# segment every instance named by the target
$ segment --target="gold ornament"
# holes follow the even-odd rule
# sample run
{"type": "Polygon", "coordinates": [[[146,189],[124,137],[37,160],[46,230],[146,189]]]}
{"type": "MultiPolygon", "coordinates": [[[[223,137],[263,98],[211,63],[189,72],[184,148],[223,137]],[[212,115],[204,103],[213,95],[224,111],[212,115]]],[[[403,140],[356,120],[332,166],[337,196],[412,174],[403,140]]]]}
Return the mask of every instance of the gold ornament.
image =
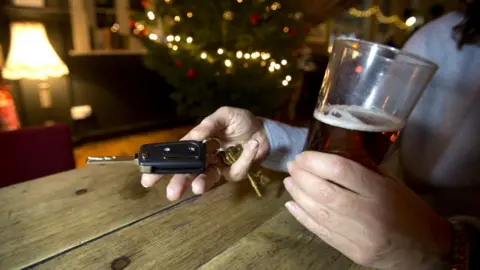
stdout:
{"type": "Polygon", "coordinates": [[[231,11],[225,11],[223,15],[223,18],[228,21],[232,21],[234,17],[234,13],[231,11]]]}

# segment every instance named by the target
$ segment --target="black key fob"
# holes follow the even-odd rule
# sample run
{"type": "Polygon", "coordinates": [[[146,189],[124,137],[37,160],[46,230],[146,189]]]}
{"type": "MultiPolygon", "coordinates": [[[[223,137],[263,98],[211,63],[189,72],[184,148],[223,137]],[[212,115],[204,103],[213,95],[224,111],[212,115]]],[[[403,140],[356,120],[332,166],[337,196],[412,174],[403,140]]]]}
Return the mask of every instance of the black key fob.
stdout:
{"type": "Polygon", "coordinates": [[[194,141],[179,141],[177,142],[173,142],[142,145],[138,154],[138,162],[141,172],[155,174],[198,174],[204,172],[206,165],[206,148],[204,142],[194,141]]]}

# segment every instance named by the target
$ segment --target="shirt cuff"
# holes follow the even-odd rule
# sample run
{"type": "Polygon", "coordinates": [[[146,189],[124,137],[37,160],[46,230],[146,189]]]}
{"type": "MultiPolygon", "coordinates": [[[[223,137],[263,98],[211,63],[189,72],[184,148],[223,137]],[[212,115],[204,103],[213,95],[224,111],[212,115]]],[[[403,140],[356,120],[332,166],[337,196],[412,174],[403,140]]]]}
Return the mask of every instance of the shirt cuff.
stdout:
{"type": "Polygon", "coordinates": [[[286,165],[288,161],[293,160],[297,154],[298,154],[303,150],[307,134],[307,129],[303,128],[294,127],[268,119],[264,119],[263,123],[268,139],[270,147],[270,152],[266,159],[263,163],[262,166],[275,171],[287,172],[288,170],[286,165]]]}

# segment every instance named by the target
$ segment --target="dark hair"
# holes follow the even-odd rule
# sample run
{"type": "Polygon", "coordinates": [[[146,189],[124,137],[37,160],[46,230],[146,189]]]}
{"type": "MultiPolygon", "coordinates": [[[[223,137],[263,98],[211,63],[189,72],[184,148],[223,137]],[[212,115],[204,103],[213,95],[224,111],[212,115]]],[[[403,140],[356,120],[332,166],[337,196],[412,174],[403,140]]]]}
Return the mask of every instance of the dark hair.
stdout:
{"type": "Polygon", "coordinates": [[[455,37],[458,41],[458,48],[462,49],[464,45],[471,44],[478,44],[480,40],[480,0],[462,0],[464,7],[464,13],[465,17],[463,21],[458,25],[453,28],[455,37]]]}

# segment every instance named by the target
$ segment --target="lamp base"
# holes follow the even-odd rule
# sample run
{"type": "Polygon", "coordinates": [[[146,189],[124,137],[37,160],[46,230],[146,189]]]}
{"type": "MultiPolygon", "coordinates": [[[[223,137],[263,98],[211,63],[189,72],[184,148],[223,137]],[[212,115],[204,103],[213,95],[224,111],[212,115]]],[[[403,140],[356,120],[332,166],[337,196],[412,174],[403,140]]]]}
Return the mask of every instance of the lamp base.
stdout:
{"type": "Polygon", "coordinates": [[[52,100],[52,95],[50,90],[50,86],[48,83],[44,82],[43,82],[38,85],[38,90],[40,105],[41,108],[52,108],[53,103],[52,100]]]}

